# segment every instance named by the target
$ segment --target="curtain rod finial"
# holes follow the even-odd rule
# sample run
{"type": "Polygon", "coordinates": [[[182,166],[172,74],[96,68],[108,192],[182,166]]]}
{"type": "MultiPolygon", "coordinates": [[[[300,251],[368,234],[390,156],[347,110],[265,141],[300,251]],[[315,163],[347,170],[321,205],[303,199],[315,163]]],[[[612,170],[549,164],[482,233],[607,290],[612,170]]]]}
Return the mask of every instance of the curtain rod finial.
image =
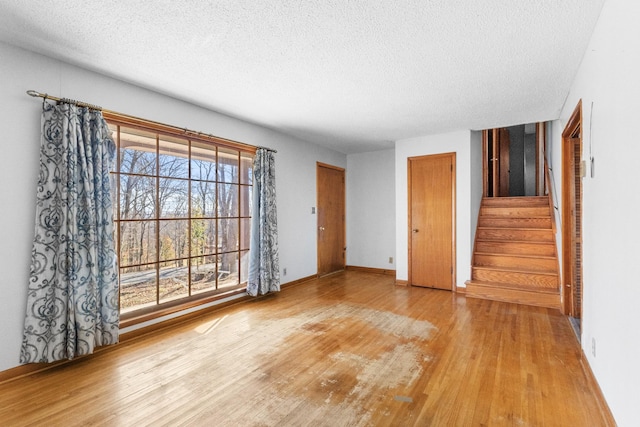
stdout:
{"type": "Polygon", "coordinates": [[[40,93],[34,90],[27,90],[26,93],[31,96],[33,97],[37,97],[40,96],[40,93]]]}

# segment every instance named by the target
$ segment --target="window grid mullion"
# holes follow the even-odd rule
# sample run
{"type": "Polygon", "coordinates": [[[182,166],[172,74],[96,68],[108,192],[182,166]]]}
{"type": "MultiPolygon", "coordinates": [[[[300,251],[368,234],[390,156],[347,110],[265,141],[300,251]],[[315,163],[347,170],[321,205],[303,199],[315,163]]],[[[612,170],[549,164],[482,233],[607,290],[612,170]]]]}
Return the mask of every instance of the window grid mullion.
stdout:
{"type": "Polygon", "coordinates": [[[160,205],[159,201],[160,187],[160,158],[159,142],[160,136],[156,132],[156,155],[155,192],[155,228],[156,226],[155,235],[155,243],[156,251],[155,249],[156,271],[156,305],[160,304],[160,205]]]}
{"type": "Polygon", "coordinates": [[[187,253],[188,257],[187,264],[187,273],[188,295],[192,297],[192,225],[193,218],[192,215],[192,191],[191,158],[191,153],[192,141],[188,140],[188,172],[187,207],[187,215],[188,219],[187,224],[187,234],[186,238],[187,244],[187,253]]]}
{"type": "Polygon", "coordinates": [[[236,232],[237,252],[237,266],[236,266],[238,273],[238,283],[242,283],[241,255],[240,249],[241,247],[241,236],[242,226],[241,222],[240,217],[242,210],[242,201],[241,188],[240,186],[242,169],[241,160],[241,153],[242,152],[238,151],[237,158],[237,162],[238,166],[237,171],[237,200],[238,204],[237,209],[237,219],[236,217],[237,224],[236,232]]]}
{"type": "Polygon", "coordinates": [[[214,222],[215,244],[215,251],[216,255],[215,260],[215,289],[219,291],[219,278],[220,274],[219,272],[220,260],[219,221],[219,182],[221,178],[219,174],[220,174],[219,165],[220,165],[219,158],[219,149],[220,148],[216,147],[215,152],[215,177],[214,175],[215,182],[214,189],[215,193],[214,212],[214,217],[216,218],[214,222]]]}

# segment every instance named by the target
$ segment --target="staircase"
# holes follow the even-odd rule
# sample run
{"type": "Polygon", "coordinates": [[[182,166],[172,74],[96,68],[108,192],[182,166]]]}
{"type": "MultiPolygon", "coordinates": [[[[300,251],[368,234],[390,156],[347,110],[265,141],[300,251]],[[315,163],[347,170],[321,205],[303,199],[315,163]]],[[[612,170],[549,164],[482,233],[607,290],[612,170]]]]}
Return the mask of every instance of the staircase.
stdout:
{"type": "Polygon", "coordinates": [[[466,282],[466,296],[560,309],[559,268],[555,238],[555,227],[553,213],[548,195],[534,197],[503,197],[483,198],[478,221],[472,265],[472,279],[466,282]]]}

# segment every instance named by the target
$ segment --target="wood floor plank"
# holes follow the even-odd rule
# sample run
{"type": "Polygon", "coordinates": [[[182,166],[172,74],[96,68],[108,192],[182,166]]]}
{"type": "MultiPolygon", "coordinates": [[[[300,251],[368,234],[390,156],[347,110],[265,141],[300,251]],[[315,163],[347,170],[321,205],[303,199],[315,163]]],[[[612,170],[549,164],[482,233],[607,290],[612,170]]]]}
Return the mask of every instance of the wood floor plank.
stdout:
{"type": "Polygon", "coordinates": [[[285,289],[282,293],[208,313],[185,322],[117,345],[111,349],[46,371],[0,384],[0,424],[8,426],[144,426],[207,425],[228,426],[369,426],[459,426],[521,426],[592,426],[607,425],[599,412],[596,397],[580,365],[580,348],[567,319],[555,310],[464,297],[447,291],[395,286],[393,277],[356,271],[346,271],[285,289]]]}

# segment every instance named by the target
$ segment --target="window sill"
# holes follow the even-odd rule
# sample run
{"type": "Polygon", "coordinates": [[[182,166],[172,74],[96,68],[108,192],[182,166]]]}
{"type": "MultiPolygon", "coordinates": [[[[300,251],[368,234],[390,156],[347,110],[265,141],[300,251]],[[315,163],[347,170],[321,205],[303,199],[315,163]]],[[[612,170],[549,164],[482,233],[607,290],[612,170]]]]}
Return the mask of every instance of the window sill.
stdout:
{"type": "Polygon", "coordinates": [[[224,299],[229,297],[246,293],[246,287],[242,287],[203,297],[199,296],[185,301],[184,299],[174,303],[167,303],[160,306],[156,306],[142,309],[127,313],[121,315],[120,324],[120,329],[127,328],[142,323],[154,320],[173,314],[224,299]]]}

